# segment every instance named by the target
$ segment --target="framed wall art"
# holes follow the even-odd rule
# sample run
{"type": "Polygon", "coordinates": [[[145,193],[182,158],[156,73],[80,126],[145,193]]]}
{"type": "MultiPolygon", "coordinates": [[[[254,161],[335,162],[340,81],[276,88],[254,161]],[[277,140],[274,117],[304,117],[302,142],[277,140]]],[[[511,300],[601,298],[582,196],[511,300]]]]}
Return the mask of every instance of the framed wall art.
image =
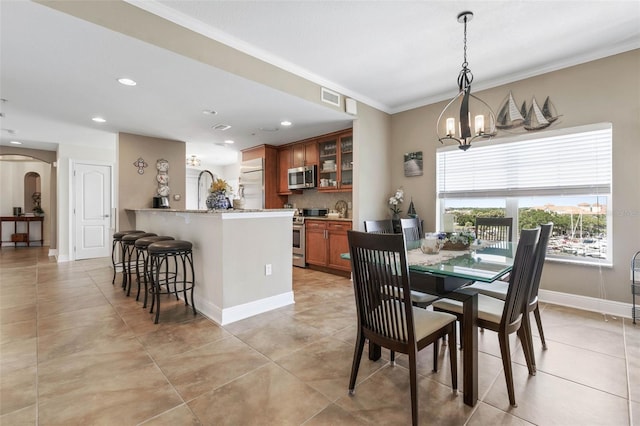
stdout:
{"type": "Polygon", "coordinates": [[[423,175],[423,154],[421,150],[417,152],[405,153],[404,156],[404,173],[405,177],[419,176],[423,175]]]}

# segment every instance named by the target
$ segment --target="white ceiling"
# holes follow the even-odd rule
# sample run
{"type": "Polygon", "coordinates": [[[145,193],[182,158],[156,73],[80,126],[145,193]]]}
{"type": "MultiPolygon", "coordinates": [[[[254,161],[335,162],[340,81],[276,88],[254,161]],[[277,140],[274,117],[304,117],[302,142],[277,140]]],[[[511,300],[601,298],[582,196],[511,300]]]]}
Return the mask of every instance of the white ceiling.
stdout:
{"type": "MultiPolygon", "coordinates": [[[[391,114],[452,97],[456,91],[456,78],[462,63],[463,26],[455,19],[459,12],[470,9],[476,15],[468,25],[468,63],[475,76],[474,90],[484,89],[640,47],[640,1],[244,1],[144,0],[130,3],[391,114]]],[[[11,140],[23,141],[23,147],[55,150],[58,143],[102,145],[113,142],[118,131],[186,141],[188,155],[196,154],[209,164],[224,164],[235,161],[235,150],[263,143],[281,144],[348,127],[352,117],[264,86],[37,4],[24,1],[0,1],[0,93],[3,115],[0,143],[6,145],[11,140]],[[115,79],[122,76],[132,77],[140,84],[132,88],[119,85],[115,79]],[[211,130],[214,124],[227,124],[233,127],[225,132],[211,130]],[[102,125],[90,121],[97,114],[108,120],[102,125]],[[236,140],[232,149],[221,145],[226,138],[236,140]],[[279,123],[286,118],[295,124],[284,129],[279,123]],[[205,108],[219,111],[215,116],[201,114],[205,108]]]]}

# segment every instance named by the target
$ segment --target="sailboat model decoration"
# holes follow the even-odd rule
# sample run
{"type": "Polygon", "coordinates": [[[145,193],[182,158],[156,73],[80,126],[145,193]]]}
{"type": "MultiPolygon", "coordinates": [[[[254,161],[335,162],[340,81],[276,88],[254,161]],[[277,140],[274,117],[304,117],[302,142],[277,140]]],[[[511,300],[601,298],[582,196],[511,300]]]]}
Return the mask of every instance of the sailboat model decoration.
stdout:
{"type": "Polygon", "coordinates": [[[549,97],[546,98],[542,108],[540,108],[534,96],[532,100],[531,105],[528,109],[524,101],[519,109],[511,91],[508,96],[504,100],[497,117],[496,128],[507,131],[516,130],[521,127],[528,131],[534,131],[544,129],[557,120],[559,117],[549,97]]]}
{"type": "Polygon", "coordinates": [[[505,101],[499,111],[497,118],[496,127],[503,130],[518,127],[522,125],[524,121],[524,116],[518,108],[511,92],[510,91],[508,97],[505,101]]]}

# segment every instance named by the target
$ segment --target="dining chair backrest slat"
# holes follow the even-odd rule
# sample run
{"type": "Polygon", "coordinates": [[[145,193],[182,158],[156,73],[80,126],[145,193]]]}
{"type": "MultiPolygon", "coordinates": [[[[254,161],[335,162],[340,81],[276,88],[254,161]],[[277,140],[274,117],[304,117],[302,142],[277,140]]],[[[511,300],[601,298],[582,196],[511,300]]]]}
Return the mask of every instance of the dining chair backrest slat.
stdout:
{"type": "Polygon", "coordinates": [[[381,220],[365,220],[364,223],[365,232],[372,233],[379,233],[390,234],[394,233],[393,223],[391,219],[385,219],[381,220]]]}
{"type": "Polygon", "coordinates": [[[408,278],[408,269],[403,238],[402,234],[381,234],[361,233],[354,231],[348,231],[354,285],[359,319],[363,328],[379,336],[401,345],[406,345],[415,342],[413,327],[412,305],[409,296],[410,292],[408,278]]]}
{"type": "Polygon", "coordinates": [[[401,226],[406,242],[417,241],[422,238],[421,224],[420,219],[416,218],[400,218],[401,226]]]}
{"type": "Polygon", "coordinates": [[[476,217],[476,222],[475,226],[476,234],[476,238],[481,240],[500,241],[506,241],[511,242],[513,233],[512,231],[513,225],[513,218],[509,217],[476,217]]]}
{"type": "Polygon", "coordinates": [[[504,309],[501,322],[501,328],[511,326],[520,322],[525,311],[531,287],[531,281],[535,259],[536,249],[540,233],[540,228],[534,229],[526,229],[521,231],[520,238],[517,247],[512,270],[510,274],[509,287],[505,300],[504,309]]]}

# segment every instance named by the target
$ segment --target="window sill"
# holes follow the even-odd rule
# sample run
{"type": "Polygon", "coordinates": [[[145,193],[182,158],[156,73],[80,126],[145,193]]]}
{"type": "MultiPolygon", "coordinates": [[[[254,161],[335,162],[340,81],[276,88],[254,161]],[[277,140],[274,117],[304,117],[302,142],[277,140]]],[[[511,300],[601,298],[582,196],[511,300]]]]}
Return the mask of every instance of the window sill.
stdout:
{"type": "Polygon", "coordinates": [[[612,269],[614,265],[607,260],[597,261],[590,261],[567,259],[563,258],[553,257],[547,256],[545,260],[550,262],[564,264],[593,267],[612,269]]]}

